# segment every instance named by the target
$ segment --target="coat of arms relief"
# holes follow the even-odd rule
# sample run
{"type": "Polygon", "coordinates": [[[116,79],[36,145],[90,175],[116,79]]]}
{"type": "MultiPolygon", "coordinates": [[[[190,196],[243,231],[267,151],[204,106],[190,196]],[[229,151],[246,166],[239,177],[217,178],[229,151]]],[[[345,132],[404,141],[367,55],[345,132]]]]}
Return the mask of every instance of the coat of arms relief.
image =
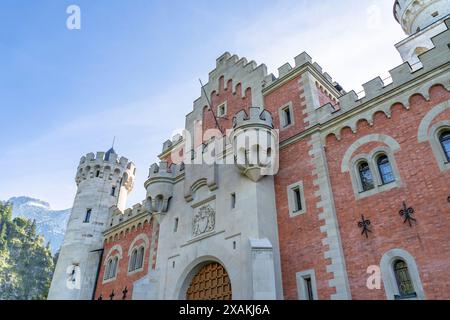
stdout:
{"type": "Polygon", "coordinates": [[[205,205],[200,208],[195,215],[193,221],[193,236],[195,237],[214,230],[215,226],[215,210],[209,205],[205,205]]]}

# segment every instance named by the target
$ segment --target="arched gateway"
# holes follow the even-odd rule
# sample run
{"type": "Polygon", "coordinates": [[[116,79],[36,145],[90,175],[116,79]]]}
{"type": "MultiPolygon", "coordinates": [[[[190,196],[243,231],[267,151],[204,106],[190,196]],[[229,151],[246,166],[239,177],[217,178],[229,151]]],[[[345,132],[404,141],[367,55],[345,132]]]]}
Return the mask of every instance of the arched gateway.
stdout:
{"type": "Polygon", "coordinates": [[[202,267],[193,278],[187,290],[186,297],[187,300],[232,300],[232,294],[231,283],[228,274],[225,269],[220,263],[214,262],[210,262],[202,267]]]}

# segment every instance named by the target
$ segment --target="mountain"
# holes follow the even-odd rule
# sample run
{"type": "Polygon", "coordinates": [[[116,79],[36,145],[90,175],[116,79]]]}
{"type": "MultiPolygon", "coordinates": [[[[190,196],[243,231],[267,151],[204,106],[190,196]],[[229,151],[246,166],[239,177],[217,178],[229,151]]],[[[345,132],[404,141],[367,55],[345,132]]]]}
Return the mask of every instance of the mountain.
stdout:
{"type": "Polygon", "coordinates": [[[13,218],[18,217],[22,217],[36,221],[37,232],[44,237],[45,241],[50,243],[52,253],[55,254],[59,249],[63,240],[66,227],[69,217],[71,209],[61,210],[52,210],[49,203],[41,200],[23,196],[19,197],[13,197],[7,201],[12,205],[13,211],[13,218]]]}

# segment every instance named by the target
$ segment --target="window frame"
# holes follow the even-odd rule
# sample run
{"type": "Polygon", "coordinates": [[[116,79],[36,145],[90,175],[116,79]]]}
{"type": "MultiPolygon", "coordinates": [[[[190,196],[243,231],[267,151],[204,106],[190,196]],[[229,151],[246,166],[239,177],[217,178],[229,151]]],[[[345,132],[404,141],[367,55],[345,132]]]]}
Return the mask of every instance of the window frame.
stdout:
{"type": "Polygon", "coordinates": [[[294,217],[304,214],[307,212],[306,202],[303,181],[299,181],[295,183],[288,186],[287,189],[288,205],[289,215],[291,218],[294,217]],[[301,208],[302,209],[298,210],[295,191],[295,190],[299,189],[301,204],[301,208]]]}
{"type": "Polygon", "coordinates": [[[371,150],[369,153],[359,154],[353,157],[351,161],[350,177],[353,187],[355,198],[360,199],[367,197],[399,187],[402,185],[402,180],[392,151],[389,147],[381,146],[371,150]],[[387,156],[392,172],[392,174],[395,180],[388,183],[383,183],[377,161],[383,155],[387,156]],[[364,190],[359,170],[359,167],[362,162],[367,162],[373,177],[374,188],[368,190],[364,190]]]}
{"type": "Polygon", "coordinates": [[[448,155],[445,149],[444,144],[444,142],[443,144],[444,139],[441,137],[445,134],[443,133],[447,133],[448,134],[448,138],[446,138],[445,141],[449,141],[450,143],[450,129],[448,130],[442,130],[442,131],[439,135],[439,140],[441,147],[442,150],[447,161],[447,163],[450,162],[450,150],[447,152],[449,152],[448,155]]]}
{"type": "Polygon", "coordinates": [[[306,270],[301,272],[297,272],[296,275],[297,290],[298,296],[298,300],[310,301],[308,291],[306,279],[309,279],[311,284],[311,294],[313,299],[311,300],[319,300],[317,290],[317,285],[316,281],[315,270],[313,269],[309,269],[311,270],[306,270]]]}
{"type": "Polygon", "coordinates": [[[86,210],[85,217],[83,221],[83,223],[88,224],[86,223],[90,223],[90,221],[92,214],[92,208],[87,208],[86,210]]]}
{"type": "Polygon", "coordinates": [[[227,116],[227,102],[225,101],[217,106],[216,111],[217,118],[223,118],[227,116]],[[219,112],[221,109],[222,107],[223,109],[223,113],[219,112]]]}
{"type": "Polygon", "coordinates": [[[119,255],[116,254],[111,256],[107,259],[105,271],[104,272],[103,283],[109,282],[115,280],[117,276],[120,258],[119,259],[119,255]],[[113,272],[112,276],[111,272],[113,272]]]}
{"type": "Polygon", "coordinates": [[[386,296],[388,300],[422,300],[426,299],[419,272],[415,260],[411,254],[404,250],[399,248],[388,250],[382,257],[380,263],[381,274],[384,286],[386,296]],[[416,296],[406,296],[402,297],[400,294],[396,277],[394,270],[394,263],[399,260],[401,260],[405,262],[408,268],[408,273],[414,289],[416,296]]]}
{"type": "Polygon", "coordinates": [[[146,244],[145,243],[141,243],[140,245],[133,246],[131,253],[129,257],[128,266],[128,275],[136,273],[143,271],[145,263],[146,248],[146,244]],[[140,257],[140,254],[142,250],[142,257],[140,257]]]}
{"type": "Polygon", "coordinates": [[[444,151],[443,146],[441,142],[440,137],[444,132],[450,130],[450,120],[445,120],[440,122],[439,122],[432,126],[429,133],[428,139],[431,145],[431,147],[440,170],[443,172],[449,170],[450,170],[450,162],[447,158],[447,156],[444,151]]]}
{"type": "Polygon", "coordinates": [[[280,130],[285,130],[295,125],[295,119],[293,106],[292,102],[289,102],[278,109],[278,112],[280,124],[280,130]],[[285,115],[285,111],[288,110],[290,115],[290,122],[288,125],[286,122],[285,115]]]}
{"type": "Polygon", "coordinates": [[[398,259],[393,261],[392,266],[394,270],[394,274],[396,279],[397,288],[399,293],[399,295],[395,295],[395,299],[398,300],[413,298],[417,297],[417,295],[414,289],[414,283],[410,275],[409,268],[407,262],[402,259],[398,259]],[[406,270],[405,272],[408,280],[413,289],[413,292],[409,293],[402,293],[401,290],[401,279],[399,279],[399,271],[396,266],[400,263],[406,264],[405,265],[406,270]]]}
{"type": "Polygon", "coordinates": [[[386,153],[382,152],[379,152],[378,154],[374,156],[375,164],[376,164],[379,177],[379,181],[380,185],[386,185],[395,182],[396,178],[394,173],[394,169],[393,169],[390,157],[386,153]],[[391,170],[391,174],[394,180],[386,182],[383,176],[382,171],[380,166],[381,166],[380,162],[380,158],[384,158],[383,157],[387,158],[388,163],[391,170]]]}

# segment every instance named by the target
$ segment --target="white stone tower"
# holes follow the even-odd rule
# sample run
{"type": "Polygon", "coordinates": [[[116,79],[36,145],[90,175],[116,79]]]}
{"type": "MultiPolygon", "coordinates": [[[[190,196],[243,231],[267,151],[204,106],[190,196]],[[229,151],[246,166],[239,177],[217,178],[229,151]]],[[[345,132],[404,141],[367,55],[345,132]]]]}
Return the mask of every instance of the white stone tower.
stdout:
{"type": "Polygon", "coordinates": [[[106,229],[109,218],[109,208],[116,204],[123,212],[128,193],[132,190],[135,176],[135,165],[123,157],[119,158],[112,148],[107,152],[90,153],[81,158],[76,177],[76,182],[78,187],[77,192],[56,267],[49,293],[48,299],[57,300],[88,300],[92,299],[96,281],[103,244],[102,233],[106,229]]]}
{"type": "Polygon", "coordinates": [[[450,15],[450,0],[396,0],[394,4],[394,14],[395,18],[401,25],[404,31],[409,37],[396,45],[397,49],[400,53],[403,60],[409,62],[414,71],[422,67],[419,60],[418,56],[423,53],[434,47],[434,45],[431,40],[434,36],[446,30],[444,19],[450,15]]]}

